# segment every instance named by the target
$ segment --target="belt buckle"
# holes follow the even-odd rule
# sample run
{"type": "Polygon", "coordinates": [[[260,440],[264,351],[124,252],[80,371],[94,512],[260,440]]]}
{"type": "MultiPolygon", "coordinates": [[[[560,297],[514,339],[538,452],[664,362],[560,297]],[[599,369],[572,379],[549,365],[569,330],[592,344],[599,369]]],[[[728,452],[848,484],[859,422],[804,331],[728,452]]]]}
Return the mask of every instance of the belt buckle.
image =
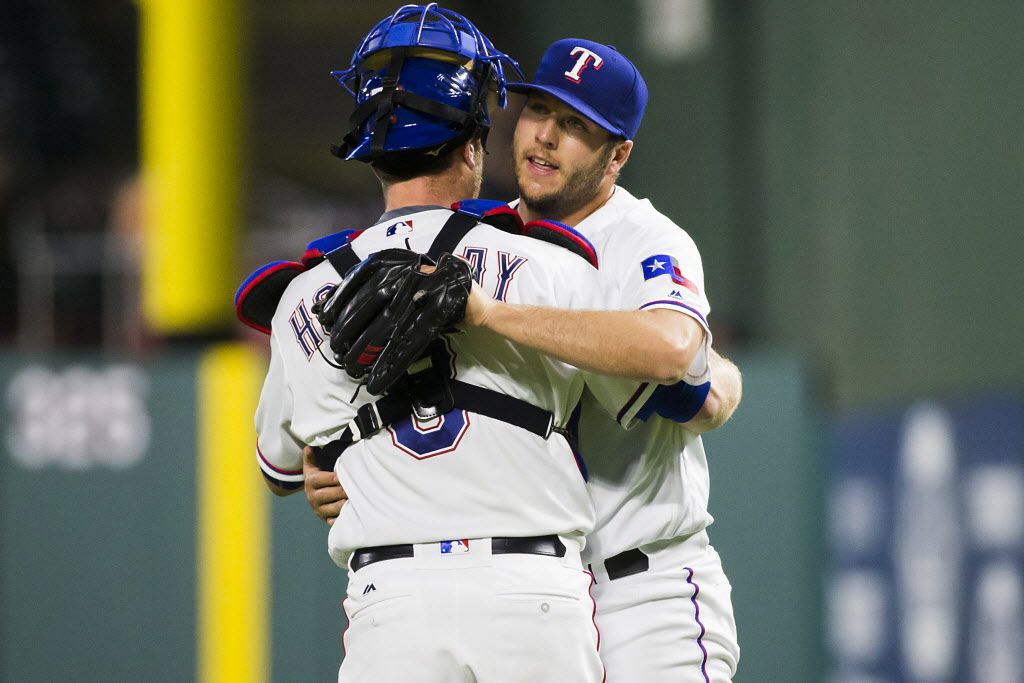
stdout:
{"type": "Polygon", "coordinates": [[[465,554],[469,552],[470,548],[470,543],[468,539],[454,539],[456,540],[440,541],[439,546],[440,554],[445,555],[465,554]]]}

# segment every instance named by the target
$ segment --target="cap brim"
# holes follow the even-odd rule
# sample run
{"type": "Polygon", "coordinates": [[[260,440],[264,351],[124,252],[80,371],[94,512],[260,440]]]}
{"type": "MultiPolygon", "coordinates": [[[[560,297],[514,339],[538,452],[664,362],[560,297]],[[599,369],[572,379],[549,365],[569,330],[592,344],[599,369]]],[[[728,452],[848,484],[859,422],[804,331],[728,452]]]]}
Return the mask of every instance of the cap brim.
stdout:
{"type": "Polygon", "coordinates": [[[506,89],[513,92],[525,94],[532,92],[543,92],[567,104],[604,129],[614,135],[630,138],[627,134],[618,127],[611,123],[595,110],[577,97],[570,91],[550,86],[521,82],[506,84],[506,89]]]}

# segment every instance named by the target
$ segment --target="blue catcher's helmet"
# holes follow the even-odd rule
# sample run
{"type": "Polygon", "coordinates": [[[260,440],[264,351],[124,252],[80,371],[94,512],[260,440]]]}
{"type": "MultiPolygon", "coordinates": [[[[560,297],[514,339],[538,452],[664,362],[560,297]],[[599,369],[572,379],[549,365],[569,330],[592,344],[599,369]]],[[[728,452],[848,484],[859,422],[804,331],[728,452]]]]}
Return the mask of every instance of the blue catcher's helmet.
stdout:
{"type": "Polygon", "coordinates": [[[348,68],[331,74],[355,98],[357,106],[350,119],[351,128],[341,144],[332,148],[334,154],[344,159],[378,162],[441,156],[479,132],[484,142],[490,125],[488,98],[496,96],[498,105],[504,108],[506,101],[504,61],[523,77],[517,63],[499,50],[464,16],[431,3],[426,5],[405,5],[373,28],[354,53],[348,68]]]}

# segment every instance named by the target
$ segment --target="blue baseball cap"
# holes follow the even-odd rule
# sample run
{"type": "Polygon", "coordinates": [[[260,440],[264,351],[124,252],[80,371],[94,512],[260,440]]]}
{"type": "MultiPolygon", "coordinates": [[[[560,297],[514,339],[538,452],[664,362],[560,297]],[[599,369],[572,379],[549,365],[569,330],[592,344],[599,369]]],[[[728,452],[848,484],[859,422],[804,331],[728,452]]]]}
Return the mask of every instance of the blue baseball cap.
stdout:
{"type": "Polygon", "coordinates": [[[630,140],[634,138],[642,120],[648,97],[646,83],[635,66],[614,47],[583,39],[567,38],[553,43],[545,53],[532,82],[508,83],[507,88],[515,92],[541,91],[564,102],[614,135],[620,135],[630,140]]]}

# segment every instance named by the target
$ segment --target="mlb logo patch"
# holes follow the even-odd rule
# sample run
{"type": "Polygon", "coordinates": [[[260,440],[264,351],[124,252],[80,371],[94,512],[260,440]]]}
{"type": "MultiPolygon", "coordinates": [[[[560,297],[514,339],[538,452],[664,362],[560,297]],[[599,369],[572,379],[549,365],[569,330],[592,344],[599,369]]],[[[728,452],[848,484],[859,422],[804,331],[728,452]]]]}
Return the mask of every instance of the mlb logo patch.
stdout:
{"type": "Polygon", "coordinates": [[[386,236],[398,236],[410,234],[413,230],[413,221],[408,220],[406,221],[399,221],[389,226],[386,230],[386,236]]]}
{"type": "Polygon", "coordinates": [[[440,542],[440,554],[461,554],[469,552],[469,543],[468,539],[456,539],[458,540],[444,541],[440,542]]]}
{"type": "Polygon", "coordinates": [[[644,260],[641,264],[645,281],[664,275],[668,276],[676,283],[690,290],[695,294],[700,294],[697,286],[691,281],[682,275],[678,263],[675,258],[669,255],[655,255],[644,260]]]}

